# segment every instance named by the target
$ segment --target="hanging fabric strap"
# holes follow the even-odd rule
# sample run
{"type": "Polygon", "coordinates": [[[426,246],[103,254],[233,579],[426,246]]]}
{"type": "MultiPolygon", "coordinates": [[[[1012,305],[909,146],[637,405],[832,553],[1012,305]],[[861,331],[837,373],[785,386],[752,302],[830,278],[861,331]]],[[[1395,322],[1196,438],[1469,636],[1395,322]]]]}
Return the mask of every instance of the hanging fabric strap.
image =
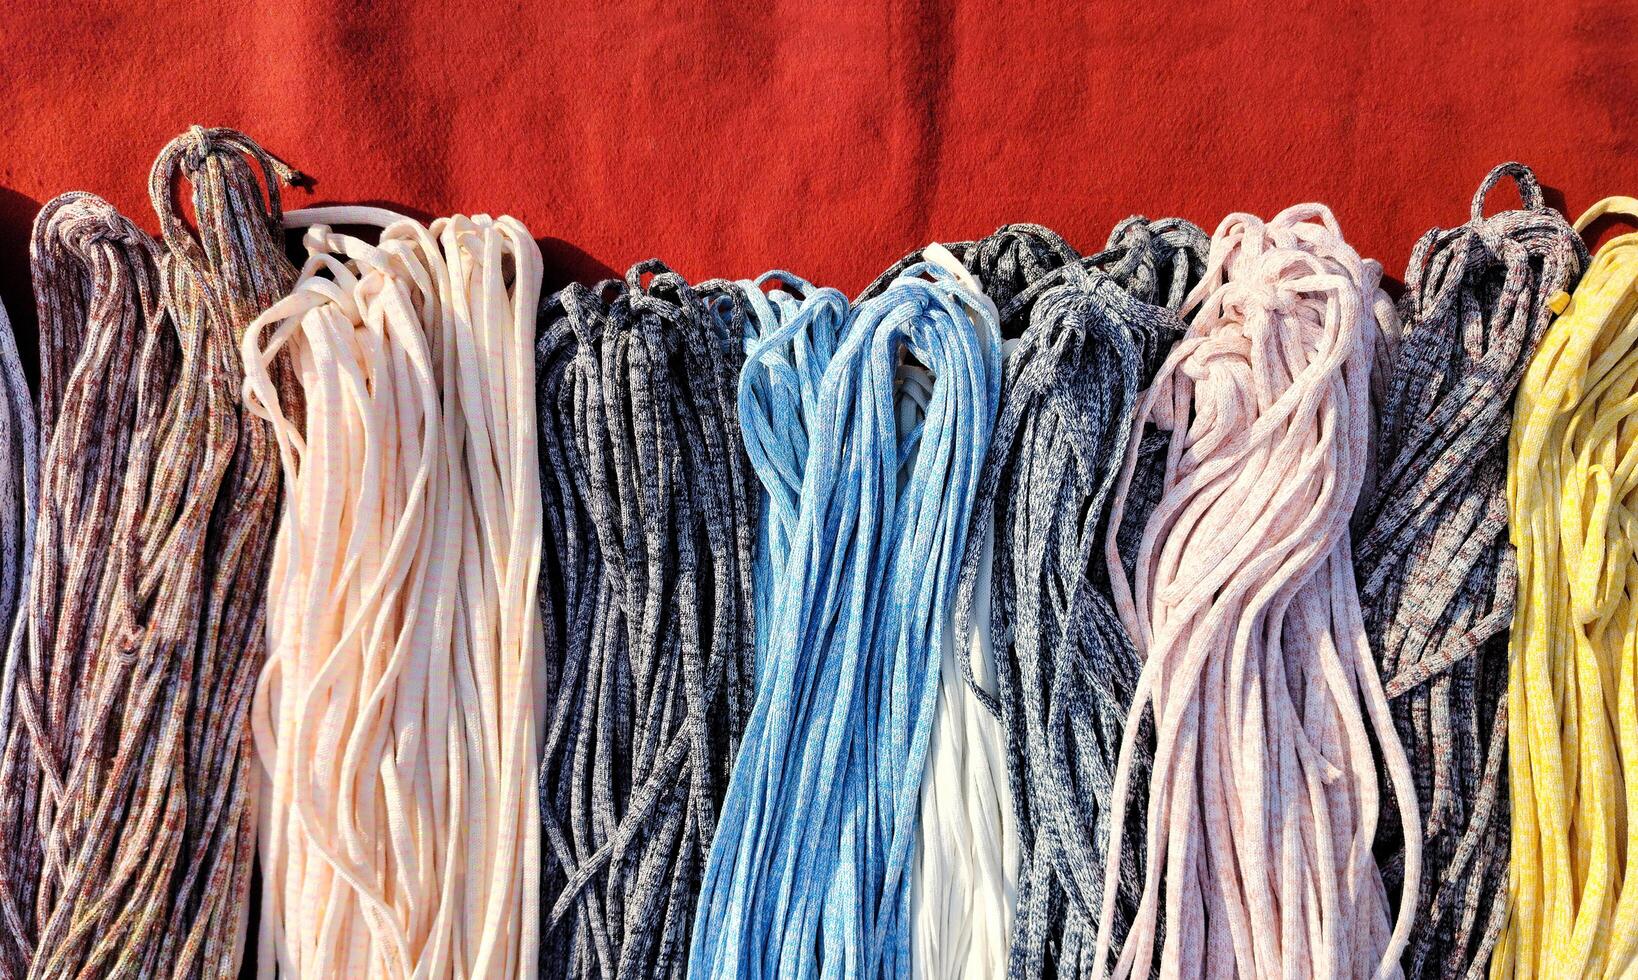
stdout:
{"type": "MultiPolygon", "coordinates": [[[[997,652],[994,682],[971,676],[977,698],[1000,717],[1010,748],[1008,761],[1021,838],[1016,927],[1006,965],[1010,976],[1089,976],[1101,898],[1116,753],[1140,668],[1136,652],[1114,612],[1102,566],[1110,494],[1141,393],[1184,324],[1159,301],[1179,304],[1204,267],[1206,236],[1188,222],[1130,219],[1116,227],[1104,252],[1082,259],[1050,231],[1033,226],[1006,226],[967,254],[1006,300],[1002,328],[1021,337],[1005,361],[1001,410],[979,493],[975,522],[996,529],[993,558],[969,546],[963,574],[959,620],[964,635],[989,633],[997,652]],[[1008,289],[1005,263],[986,260],[1009,255],[1030,255],[1034,280],[1008,289]],[[1055,267],[1038,260],[1044,254],[1061,259],[1055,267]]],[[[1129,842],[1117,937],[1123,934],[1141,884],[1140,854],[1129,842]]]]}
{"type": "MultiPolygon", "coordinates": [[[[74,192],[48,202],[36,219],[30,251],[40,318],[42,437],[40,522],[25,605],[26,629],[13,634],[7,671],[7,725],[0,767],[0,930],[0,976],[28,977],[43,938],[69,928],[75,896],[103,881],[111,862],[106,844],[81,856],[88,834],[72,834],[65,814],[73,807],[80,827],[99,794],[78,762],[83,738],[72,718],[108,631],[109,603],[99,601],[118,583],[131,581],[121,563],[129,549],[112,556],[126,466],[142,399],[151,433],[155,402],[161,407],[176,344],[159,303],[158,250],[153,241],[99,198],[74,192]]],[[[154,820],[129,826],[151,846],[154,820]]],[[[84,935],[77,947],[61,951],[71,961],[84,954],[84,935]]],[[[141,883],[146,895],[160,888],[149,873],[141,883]]],[[[130,798],[128,782],[103,798],[130,798]]],[[[99,750],[109,721],[95,719],[99,750]]],[[[108,937],[118,944],[130,937],[129,926],[108,937]]]]}

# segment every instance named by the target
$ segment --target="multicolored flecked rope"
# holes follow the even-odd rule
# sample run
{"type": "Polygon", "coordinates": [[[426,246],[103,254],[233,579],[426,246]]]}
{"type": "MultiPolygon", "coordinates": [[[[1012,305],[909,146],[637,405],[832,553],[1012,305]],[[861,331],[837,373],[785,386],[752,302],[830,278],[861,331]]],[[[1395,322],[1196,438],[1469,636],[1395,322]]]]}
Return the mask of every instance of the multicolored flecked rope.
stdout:
{"type": "MultiPolygon", "coordinates": [[[[1471,221],[1452,230],[1432,229],[1417,243],[1408,267],[1400,313],[1404,325],[1380,414],[1375,489],[1354,516],[1355,566],[1365,624],[1400,736],[1413,763],[1423,826],[1423,874],[1416,919],[1403,962],[1407,978],[1476,978],[1485,972],[1506,916],[1509,842],[1506,780],[1508,639],[1516,574],[1513,550],[1507,539],[1506,466],[1514,393],[1553,313],[1549,300],[1574,286],[1588,258],[1580,237],[1558,212],[1546,206],[1532,171],[1515,162],[1491,170],[1474,196],[1471,221]],[[1525,206],[1486,217],[1482,211],[1486,194],[1505,176],[1516,180],[1525,206]]],[[[1405,847],[1400,823],[1386,814],[1375,846],[1391,891],[1398,890],[1405,847]]]]}

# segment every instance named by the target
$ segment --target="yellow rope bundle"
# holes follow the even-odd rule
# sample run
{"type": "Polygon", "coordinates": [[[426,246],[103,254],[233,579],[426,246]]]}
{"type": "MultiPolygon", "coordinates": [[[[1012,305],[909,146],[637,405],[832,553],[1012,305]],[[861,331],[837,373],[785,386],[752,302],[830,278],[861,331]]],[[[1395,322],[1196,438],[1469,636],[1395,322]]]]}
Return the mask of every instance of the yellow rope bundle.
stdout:
{"type": "MultiPolygon", "coordinates": [[[[1628,860],[1638,807],[1638,604],[1627,588],[1638,581],[1638,234],[1627,234],[1601,248],[1572,297],[1558,296],[1559,319],[1549,328],[1519,390],[1509,458],[1508,500],[1519,575],[1509,678],[1512,827],[1512,917],[1491,966],[1493,979],[1624,977],[1638,969],[1638,881],[1628,860]]],[[[1606,212],[1638,217],[1638,199],[1610,198],[1595,205],[1575,224],[1578,231],[1606,212]]]]}

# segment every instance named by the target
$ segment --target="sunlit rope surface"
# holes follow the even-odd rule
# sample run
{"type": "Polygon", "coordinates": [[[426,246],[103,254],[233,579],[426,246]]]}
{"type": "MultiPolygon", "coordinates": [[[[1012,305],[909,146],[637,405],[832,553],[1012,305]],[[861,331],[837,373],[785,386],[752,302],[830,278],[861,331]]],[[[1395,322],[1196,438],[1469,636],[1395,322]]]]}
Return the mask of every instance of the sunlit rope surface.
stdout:
{"type": "MultiPolygon", "coordinates": [[[[1427,231],[1412,253],[1401,308],[1404,326],[1381,411],[1375,488],[1355,516],[1355,565],[1365,622],[1397,727],[1416,774],[1424,837],[1422,888],[1404,966],[1407,977],[1476,977],[1485,971],[1506,916],[1509,842],[1506,781],[1508,632],[1513,610],[1514,556],[1507,539],[1506,464],[1514,391],[1553,312],[1548,301],[1578,278],[1587,258],[1579,237],[1562,216],[1546,206],[1532,172],[1512,162],[1493,169],[1475,193],[1470,221],[1454,229],[1427,231]],[[1524,208],[1484,216],[1484,197],[1505,176],[1517,181],[1524,208]]],[[[1377,849],[1391,891],[1396,890],[1404,853],[1403,833],[1390,812],[1379,830],[1377,849]]]]}
{"type": "MultiPolygon", "coordinates": [[[[1517,551],[1517,597],[1511,634],[1508,698],[1512,848],[1511,914],[1492,963],[1491,976],[1502,979],[1628,977],[1638,966],[1638,875],[1633,874],[1634,793],[1638,793],[1638,609],[1629,587],[1638,571],[1638,524],[1633,520],[1638,468],[1633,414],[1638,408],[1638,235],[1628,233],[1598,249],[1573,295],[1552,298],[1561,315],[1547,330],[1519,388],[1511,435],[1507,486],[1511,540],[1517,551]]],[[[1597,203],[1575,223],[1578,231],[1605,213],[1638,218],[1638,199],[1612,198],[1597,203]]]]}
{"type": "Polygon", "coordinates": [[[691,973],[717,977],[904,976],[910,957],[909,876],[924,764],[938,689],[940,656],[975,484],[993,417],[999,380],[999,341],[993,306],[947,266],[928,264],[910,268],[879,296],[856,305],[846,336],[823,376],[790,556],[773,600],[768,648],[759,671],[757,705],[738,758],[705,881],[691,955],[691,973]]]}
{"type": "Polygon", "coordinates": [[[275,241],[282,169],[241,133],[196,128],[161,151],[149,183],[166,241],[163,249],[97,198],[67,194],[42,211],[32,249],[42,318],[42,530],[34,553],[27,635],[16,634],[3,772],[6,877],[0,902],[11,941],[1,958],[6,975],[73,977],[93,975],[232,976],[242,957],[253,846],[254,815],[246,710],[262,652],[261,599],[278,480],[265,432],[238,411],[235,343],[249,310],[284,290],[293,273],[275,241]],[[191,195],[197,233],[179,218],[178,202],[191,195]]]}
{"type": "Polygon", "coordinates": [[[40,942],[56,913],[64,865],[80,856],[59,846],[52,869],[46,867],[47,847],[79,781],[72,769],[78,734],[69,716],[103,641],[108,608],[96,601],[124,571],[123,556],[108,556],[125,473],[124,458],[136,430],[138,389],[147,388],[146,400],[161,407],[176,343],[159,298],[159,249],[155,243],[105,202],[88,194],[70,193],[48,202],[36,220],[31,249],[41,340],[41,515],[27,602],[26,630],[14,635],[8,666],[8,725],[0,768],[0,909],[6,921],[0,935],[0,975],[27,977],[40,942]]]}
{"type": "MultiPolygon", "coordinates": [[[[1206,275],[1185,305],[1194,317],[1141,403],[1133,439],[1147,422],[1169,433],[1161,494],[1142,536],[1130,583],[1112,543],[1107,554],[1117,607],[1145,659],[1115,778],[1113,841],[1142,832],[1147,859],[1142,900],[1118,959],[1109,954],[1124,851],[1111,849],[1093,973],[1143,977],[1156,959],[1164,976],[1269,975],[1360,977],[1396,974],[1411,915],[1401,908],[1396,924],[1371,850],[1382,795],[1372,743],[1383,750],[1404,825],[1418,825],[1411,780],[1363,634],[1347,529],[1369,459],[1371,370],[1379,331],[1392,328],[1392,307],[1379,289],[1380,268],[1357,257],[1324,207],[1300,204],[1265,222],[1248,215],[1229,215],[1214,234],[1206,275]],[[1123,809],[1133,775],[1133,753],[1145,712],[1154,717],[1156,743],[1145,825],[1129,826],[1123,809]]],[[[1419,832],[1412,832],[1405,887],[1417,886],[1419,832]]],[[[1117,522],[1137,459],[1128,455],[1116,503],[1117,522]]]]}
{"type": "Polygon", "coordinates": [[[539,250],[515,219],[455,216],[426,225],[379,209],[345,207],[293,212],[286,220],[305,231],[308,257],[294,292],[268,309],[245,337],[246,403],[274,425],[288,487],[269,599],[270,658],[258,693],[256,739],[263,770],[261,976],[532,976],[539,948],[539,833],[536,776],[543,651],[536,591],[542,539],[533,417],[533,335],[542,272],[539,250]],[[269,369],[284,355],[294,362],[306,409],[295,417],[269,369]],[[377,226],[377,241],[336,233],[331,224],[377,226]]]}
{"type": "MultiPolygon", "coordinates": [[[[1003,656],[999,706],[1011,738],[1025,844],[1016,930],[1008,966],[1012,977],[1090,976],[1110,833],[1113,777],[1121,736],[1135,691],[1140,660],[1115,614],[1102,561],[1107,541],[1115,536],[1109,520],[1110,493],[1125,453],[1143,451],[1127,444],[1139,396],[1183,326],[1174,312],[1205,268],[1206,236],[1188,222],[1132,219],[1116,227],[1104,252],[1065,264],[1017,295],[1002,316],[1023,326],[1020,347],[1009,362],[1001,416],[981,499],[1000,529],[990,616],[1003,656]]],[[[1126,871],[1116,904],[1116,940],[1124,936],[1141,887],[1141,852],[1128,845],[1126,871]]],[[[1140,526],[1158,484],[1157,467],[1145,465],[1128,521],[1140,526]]],[[[1140,772],[1149,751],[1147,731],[1136,735],[1140,772]]],[[[1132,813],[1141,813],[1142,794],[1134,794],[1132,813]]]]}
{"type": "Polygon", "coordinates": [[[548,547],[542,598],[547,622],[550,705],[542,761],[545,936],[540,975],[550,978],[659,978],[683,976],[699,883],[753,691],[755,648],[752,603],[757,497],[735,410],[746,323],[740,311],[720,319],[703,296],[659,262],[634,265],[624,280],[566,288],[544,309],[538,347],[540,452],[548,547]]]}

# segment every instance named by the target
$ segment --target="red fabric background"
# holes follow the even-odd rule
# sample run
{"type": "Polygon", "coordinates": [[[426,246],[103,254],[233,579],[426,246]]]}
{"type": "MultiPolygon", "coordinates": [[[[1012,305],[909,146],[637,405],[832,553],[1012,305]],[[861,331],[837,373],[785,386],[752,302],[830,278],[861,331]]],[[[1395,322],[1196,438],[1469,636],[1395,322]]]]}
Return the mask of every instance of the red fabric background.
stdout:
{"type": "Polygon", "coordinates": [[[20,0],[0,18],[0,291],[32,360],[26,244],[39,203],[69,188],[96,191],[151,230],[157,227],[145,195],[147,169],[163,142],[192,123],[241,127],[315,181],[289,203],[374,201],[428,215],[458,210],[514,213],[542,238],[551,286],[659,255],[690,278],[749,275],[777,265],[854,293],[892,260],[926,240],[972,238],[1019,219],[1042,222],[1089,250],[1126,214],[1185,215],[1210,230],[1231,209],[1266,214],[1303,199],[1330,203],[1355,246],[1399,275],[1415,238],[1431,224],[1460,224],[1475,184],[1492,164],[1513,157],[1531,164],[1572,215],[1602,195],[1638,192],[1632,108],[1638,95],[1638,7],[1598,0],[1533,3],[1123,3],[882,2],[631,0],[601,3],[368,4],[345,0],[229,5],[129,2],[100,7],[20,0]]]}

